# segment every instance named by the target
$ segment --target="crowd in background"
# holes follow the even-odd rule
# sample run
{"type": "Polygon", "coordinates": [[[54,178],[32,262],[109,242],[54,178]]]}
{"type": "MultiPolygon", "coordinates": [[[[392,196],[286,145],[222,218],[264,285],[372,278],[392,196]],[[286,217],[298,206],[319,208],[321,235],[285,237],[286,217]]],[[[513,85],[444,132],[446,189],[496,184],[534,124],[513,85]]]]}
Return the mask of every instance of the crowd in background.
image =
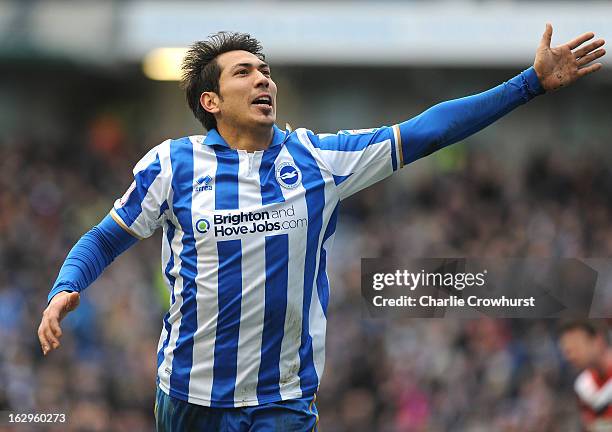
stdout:
{"type": "MultiPolygon", "coordinates": [[[[345,201],[330,263],[331,295],[329,310],[326,368],[318,398],[321,431],[466,431],[537,432],[579,430],[577,409],[572,391],[573,371],[563,362],[556,344],[554,320],[433,319],[377,320],[362,317],[360,290],[360,257],[610,257],[612,250],[612,173],[603,159],[593,156],[578,160],[548,153],[534,154],[520,170],[511,170],[490,154],[468,152],[460,155],[453,168],[429,173],[408,187],[401,178],[384,181],[345,201]]],[[[123,254],[81,297],[81,306],[65,320],[62,347],[44,359],[35,334],[49,289],[66,254],[79,236],[100,220],[131,182],[131,166],[140,156],[131,153],[119,126],[111,119],[101,118],[93,124],[81,143],[43,142],[23,138],[3,141],[0,174],[0,411],[66,413],[68,425],[55,425],[49,430],[122,431],[153,430],[156,346],[168,300],[160,270],[159,233],[123,254]]],[[[11,428],[0,423],[0,430],[30,430],[25,426],[11,428]]]]}

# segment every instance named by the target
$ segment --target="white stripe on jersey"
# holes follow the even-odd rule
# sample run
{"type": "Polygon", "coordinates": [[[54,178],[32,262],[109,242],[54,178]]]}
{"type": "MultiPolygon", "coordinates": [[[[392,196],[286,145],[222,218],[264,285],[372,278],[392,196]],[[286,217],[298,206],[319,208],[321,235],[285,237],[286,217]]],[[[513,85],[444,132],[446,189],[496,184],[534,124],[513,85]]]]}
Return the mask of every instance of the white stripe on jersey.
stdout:
{"type": "Polygon", "coordinates": [[[169,393],[170,385],[170,377],[174,355],[174,351],[179,334],[179,330],[181,322],[182,316],[180,309],[183,303],[182,292],[183,277],[180,275],[181,261],[179,257],[183,247],[182,242],[183,232],[177,227],[172,243],[172,248],[174,252],[174,266],[169,273],[175,278],[175,282],[173,291],[175,299],[174,303],[170,305],[168,322],[169,321],[171,328],[169,343],[164,351],[164,359],[161,364],[158,371],[159,385],[169,393]]]}
{"type": "MultiPolygon", "coordinates": [[[[289,236],[290,263],[288,270],[287,307],[284,326],[284,336],[282,340],[279,369],[280,369],[280,393],[283,399],[301,397],[300,378],[298,374],[300,367],[299,349],[301,344],[302,322],[302,309],[304,289],[303,285],[304,277],[304,271],[306,232],[301,231],[289,236]]],[[[291,202],[294,206],[295,214],[307,215],[306,202],[302,199],[296,200],[292,197],[302,196],[305,192],[302,183],[293,189],[281,188],[282,194],[286,202],[291,202]]],[[[277,158],[278,163],[289,162],[295,163],[287,148],[283,148],[277,158]]]]}

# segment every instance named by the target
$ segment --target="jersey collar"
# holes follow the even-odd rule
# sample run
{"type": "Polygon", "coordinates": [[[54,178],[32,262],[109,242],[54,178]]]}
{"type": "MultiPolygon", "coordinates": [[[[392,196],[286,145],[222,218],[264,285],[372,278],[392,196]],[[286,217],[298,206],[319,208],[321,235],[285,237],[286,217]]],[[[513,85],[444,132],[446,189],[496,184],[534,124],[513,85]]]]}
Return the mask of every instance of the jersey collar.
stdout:
{"type": "MultiPolygon", "coordinates": [[[[218,145],[230,148],[230,146],[218,132],[215,128],[208,131],[208,132],[204,140],[204,144],[212,146],[214,145],[218,145]]],[[[273,136],[272,141],[270,147],[274,147],[280,145],[284,142],[291,132],[291,127],[287,124],[287,129],[283,131],[275,125],[273,125],[273,136]]]]}

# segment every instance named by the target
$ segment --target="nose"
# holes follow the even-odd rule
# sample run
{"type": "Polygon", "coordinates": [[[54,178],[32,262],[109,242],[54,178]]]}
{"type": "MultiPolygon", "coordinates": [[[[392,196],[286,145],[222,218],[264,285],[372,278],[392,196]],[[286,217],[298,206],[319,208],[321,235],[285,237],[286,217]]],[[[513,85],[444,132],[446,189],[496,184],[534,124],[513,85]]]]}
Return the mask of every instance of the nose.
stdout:
{"type": "Polygon", "coordinates": [[[255,83],[256,87],[258,87],[262,86],[266,88],[270,87],[270,79],[260,71],[258,69],[256,72],[256,78],[255,83]]]}

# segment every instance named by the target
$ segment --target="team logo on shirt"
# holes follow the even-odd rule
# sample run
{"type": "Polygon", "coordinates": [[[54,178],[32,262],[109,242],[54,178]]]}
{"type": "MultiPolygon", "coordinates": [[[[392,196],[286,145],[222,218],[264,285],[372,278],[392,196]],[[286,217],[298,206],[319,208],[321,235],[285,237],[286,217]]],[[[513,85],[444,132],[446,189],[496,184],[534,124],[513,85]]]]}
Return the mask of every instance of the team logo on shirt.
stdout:
{"type": "Polygon", "coordinates": [[[207,233],[210,228],[210,224],[207,219],[201,218],[203,219],[199,219],[196,223],[196,230],[200,233],[204,234],[207,233]]]}
{"type": "Polygon", "coordinates": [[[299,169],[291,162],[282,162],[276,169],[276,179],[280,185],[286,188],[292,189],[296,187],[300,184],[301,180],[301,173],[299,169]]]}

